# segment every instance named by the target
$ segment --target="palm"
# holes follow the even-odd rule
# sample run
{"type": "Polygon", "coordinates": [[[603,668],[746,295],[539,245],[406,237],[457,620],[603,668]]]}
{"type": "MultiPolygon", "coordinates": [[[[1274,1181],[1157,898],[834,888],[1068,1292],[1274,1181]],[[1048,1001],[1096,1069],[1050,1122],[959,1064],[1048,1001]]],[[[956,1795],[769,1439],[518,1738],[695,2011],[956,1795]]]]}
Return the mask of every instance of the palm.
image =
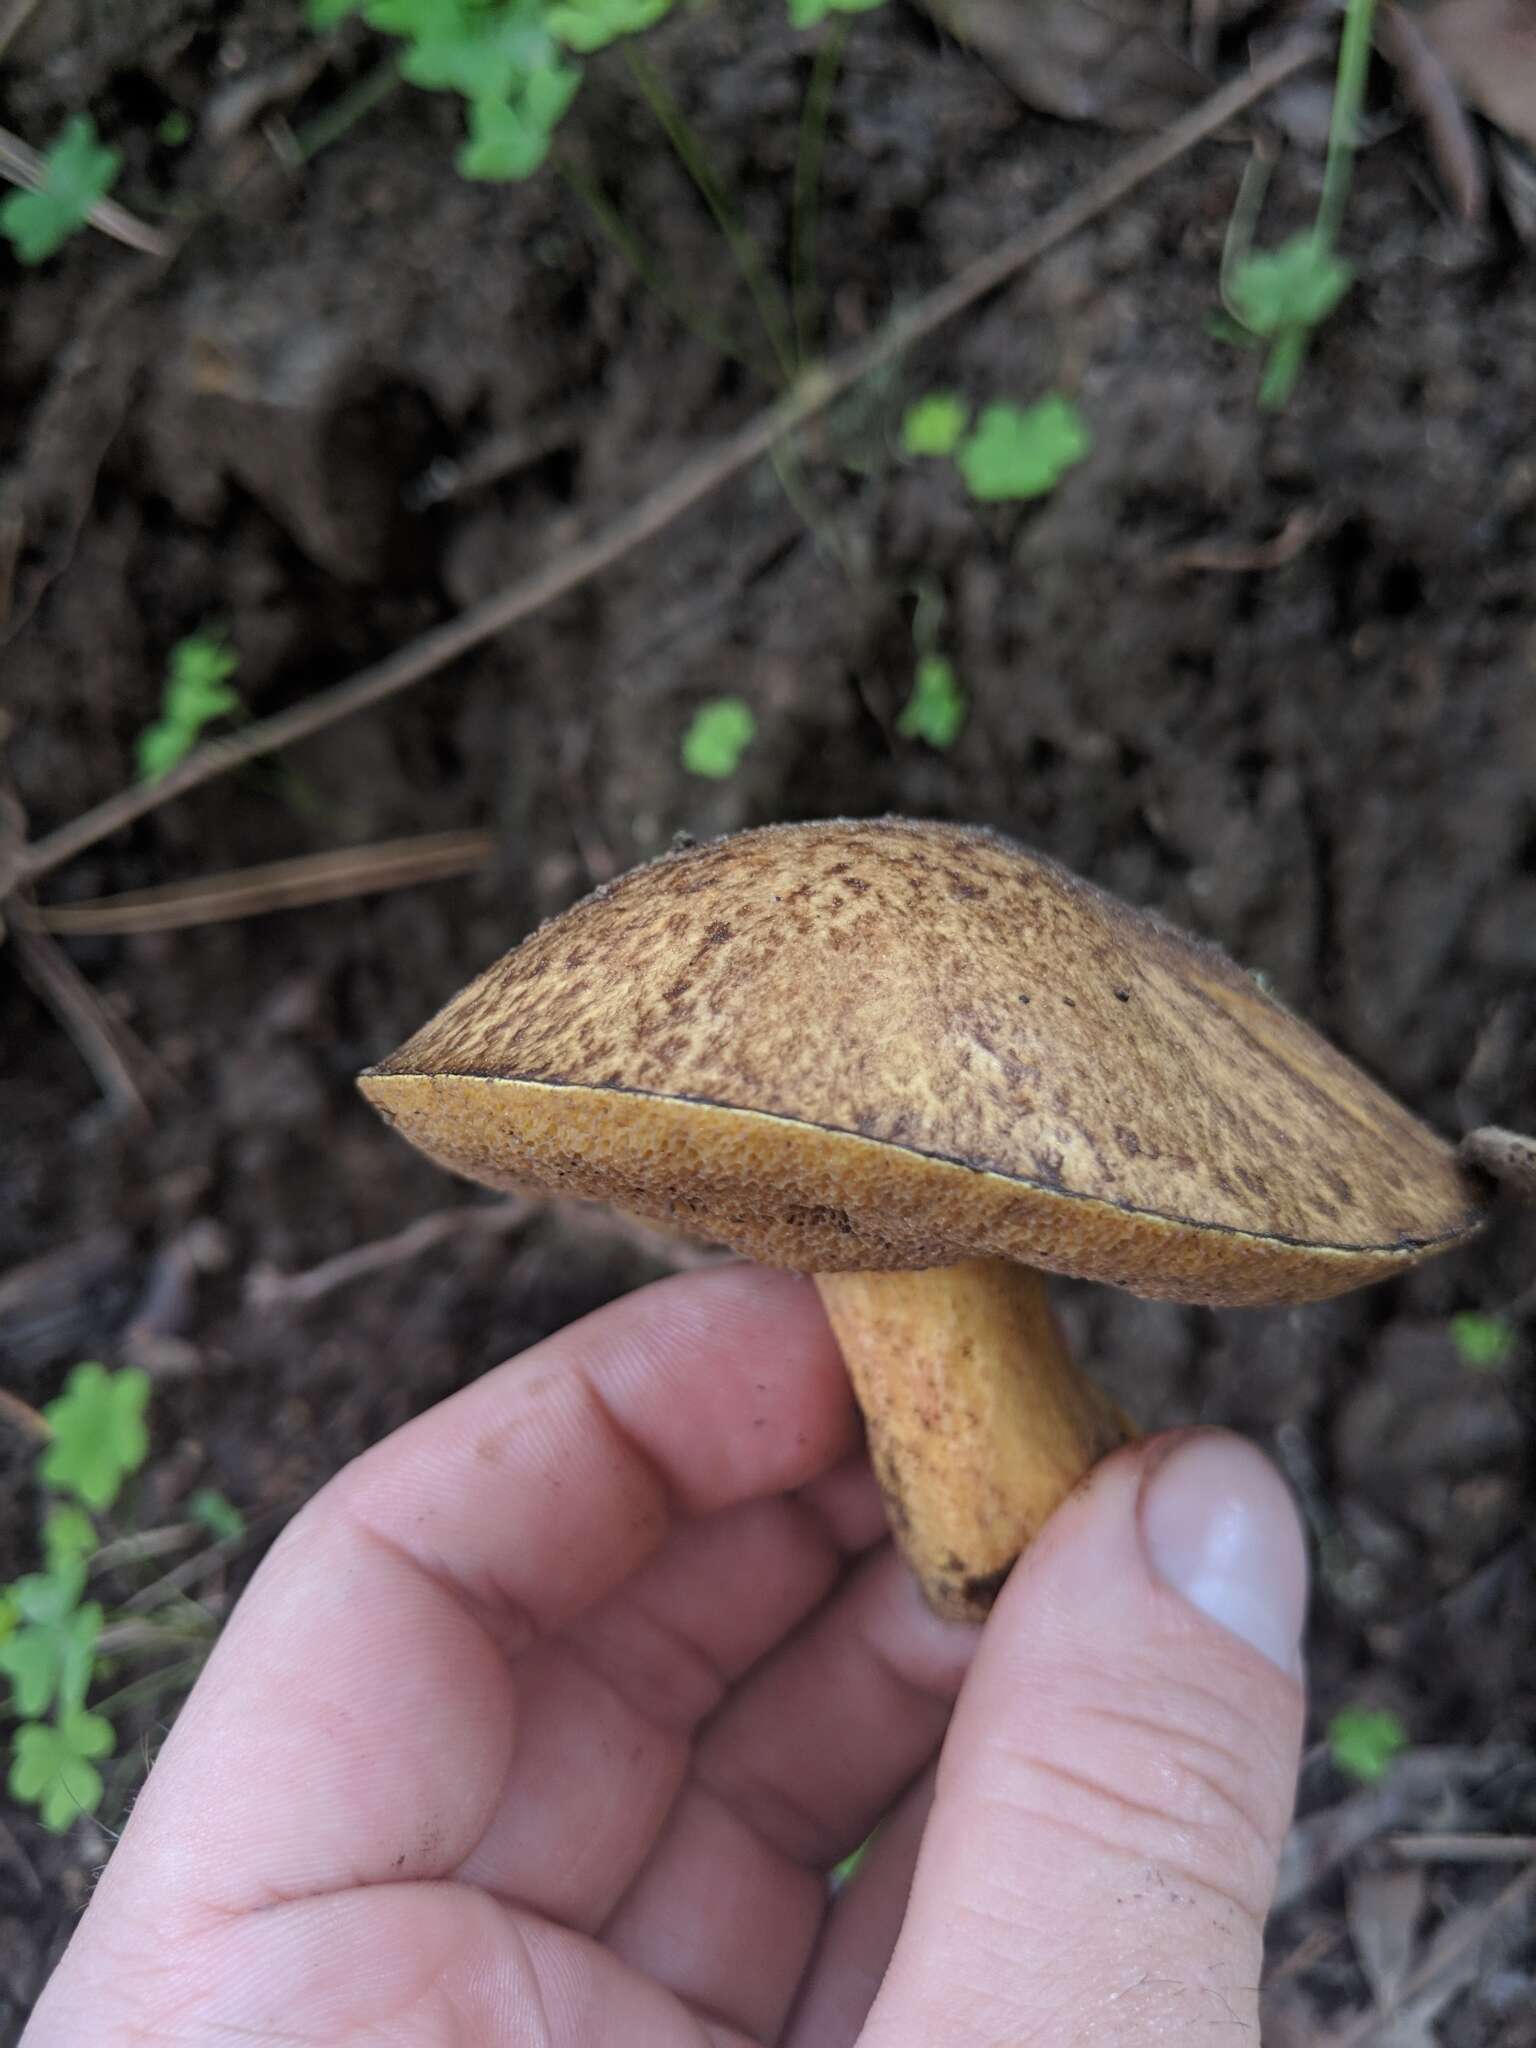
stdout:
{"type": "MultiPolygon", "coordinates": [[[[854,2038],[895,1937],[925,1799],[914,1790],[867,1876],[829,1913],[825,1874],[915,1782],[935,1752],[972,1638],[931,1620],[891,1557],[845,1384],[808,1289],[736,1273],[625,1304],[478,1384],[358,1461],[275,1549],[176,1730],[92,1911],[109,1922],[120,1894],[154,1915],[164,1961],[148,1983],[116,1983],[116,2007],[166,2041],[243,2038],[462,2047],[510,2039],[645,2048],[782,2039],[802,2047],[854,2038]]],[[[36,2048],[72,2040],[71,2001],[100,1997],[85,1961],[62,1971],[33,2021],[36,2048]]]]}

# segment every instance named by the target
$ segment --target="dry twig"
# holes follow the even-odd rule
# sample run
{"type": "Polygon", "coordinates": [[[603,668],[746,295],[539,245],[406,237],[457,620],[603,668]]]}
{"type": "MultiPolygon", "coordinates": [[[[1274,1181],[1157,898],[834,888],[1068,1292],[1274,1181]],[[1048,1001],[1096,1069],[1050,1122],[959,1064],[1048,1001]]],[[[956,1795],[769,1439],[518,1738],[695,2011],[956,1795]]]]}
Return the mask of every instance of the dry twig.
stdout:
{"type": "Polygon", "coordinates": [[[99,899],[37,907],[36,918],[44,929],[60,935],[95,936],[168,931],[241,919],[452,878],[484,867],[494,854],[496,842],[491,833],[466,831],[414,837],[340,849],[99,899]]]}
{"type": "MultiPolygon", "coordinates": [[[[116,202],[104,197],[92,206],[87,217],[90,225],[109,237],[141,253],[163,260],[174,254],[175,242],[116,202]]],[[[31,192],[42,189],[47,184],[47,170],[44,158],[21,138],[0,127],[0,177],[31,192]]]]}

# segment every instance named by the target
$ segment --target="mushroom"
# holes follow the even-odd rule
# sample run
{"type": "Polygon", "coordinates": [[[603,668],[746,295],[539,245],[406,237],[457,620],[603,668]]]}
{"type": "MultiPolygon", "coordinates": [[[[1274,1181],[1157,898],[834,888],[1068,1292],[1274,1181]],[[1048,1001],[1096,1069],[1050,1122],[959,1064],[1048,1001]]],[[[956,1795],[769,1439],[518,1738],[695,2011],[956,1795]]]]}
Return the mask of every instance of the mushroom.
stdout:
{"type": "Polygon", "coordinates": [[[769,1263],[812,1273],[850,1373],[896,1538],[937,1612],[979,1619],[1022,1548],[1087,1468],[1135,1429],[1076,1369],[1052,1319],[1044,1270],[1189,1303],[1252,1305],[1312,1301],[1385,1277],[1460,1241],[1481,1222],[1481,1199],[1449,1148],[1226,957],[990,830],[887,818],[768,827],[684,848],[627,874],[543,925],[359,1082],[378,1112],[431,1157],[477,1182],[602,1200],[769,1263]]]}

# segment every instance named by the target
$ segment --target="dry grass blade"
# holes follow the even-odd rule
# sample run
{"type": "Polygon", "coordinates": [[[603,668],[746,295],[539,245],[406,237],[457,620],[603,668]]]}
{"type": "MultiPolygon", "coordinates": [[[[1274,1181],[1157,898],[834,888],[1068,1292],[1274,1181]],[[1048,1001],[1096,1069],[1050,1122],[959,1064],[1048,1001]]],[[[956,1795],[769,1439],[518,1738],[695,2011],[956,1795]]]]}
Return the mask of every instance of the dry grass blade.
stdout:
{"type": "Polygon", "coordinates": [[[1466,109],[1443,59],[1410,12],[1399,5],[1389,5],[1379,11],[1374,30],[1376,45],[1396,71],[1403,94],[1419,115],[1442,183],[1459,218],[1470,225],[1484,221],[1488,210],[1487,175],[1484,153],[1466,109]]]}
{"type": "Polygon", "coordinates": [[[1480,1833],[1400,1834],[1388,1837],[1386,1846],[1400,1859],[1418,1863],[1437,1862],[1468,1863],[1536,1862],[1536,1835],[1504,1835],[1480,1833]]]}
{"type": "MultiPolygon", "coordinates": [[[[175,242],[116,202],[103,197],[92,206],[87,216],[90,226],[138,252],[163,260],[174,254],[175,242]]],[[[37,192],[47,184],[45,160],[22,139],[0,127],[0,176],[24,189],[37,192]]]]}
{"type": "Polygon", "coordinates": [[[147,1105],[122,1044],[125,1035],[86,980],[49,934],[39,927],[32,907],[12,898],[8,912],[23,974],[64,1026],[114,1108],[147,1122],[147,1105]]]}
{"type": "Polygon", "coordinates": [[[1536,1868],[1536,1864],[1510,1883],[1487,1905],[1470,1904],[1449,1920],[1425,1950],[1417,1966],[1407,1975],[1391,2008],[1371,2011],[1325,2038],[1319,2048],[1384,2048],[1398,2037],[1412,2007],[1428,2004],[1437,2011],[1461,1988],[1492,1968],[1498,1958],[1527,1938],[1536,1901],[1536,1868]]]}
{"type": "Polygon", "coordinates": [[[496,840],[491,833],[470,831],[413,837],[321,853],[105,898],[36,908],[38,923],[58,935],[103,936],[174,930],[258,916],[453,878],[482,869],[494,855],[496,840]]]}
{"type": "Polygon", "coordinates": [[[236,737],[204,743],[161,780],[124,791],[32,845],[21,858],[21,879],[34,880],[152,809],[238,766],[311,736],[345,717],[383,702],[581,586],[655,537],[820,414],[847,392],[1098,218],[1193,147],[1221,132],[1239,114],[1326,53],[1328,42],[1310,31],[1299,34],[1260,60],[1249,74],[1216,91],[1168,129],[1131,150],[1086,188],[967,267],[835,362],[809,370],[791,391],[713,449],[687,464],[607,526],[544,566],[343,682],[267,719],[254,722],[236,737]]]}

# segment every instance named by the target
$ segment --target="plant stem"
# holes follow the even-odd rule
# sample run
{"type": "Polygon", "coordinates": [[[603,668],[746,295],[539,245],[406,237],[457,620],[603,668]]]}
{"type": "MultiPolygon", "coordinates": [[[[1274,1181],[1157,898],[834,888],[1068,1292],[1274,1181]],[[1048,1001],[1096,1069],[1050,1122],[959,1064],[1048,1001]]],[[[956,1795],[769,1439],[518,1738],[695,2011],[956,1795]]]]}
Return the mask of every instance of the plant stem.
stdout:
{"type": "Polygon", "coordinates": [[[643,244],[587,173],[570,160],[562,159],[555,164],[559,175],[585,206],[599,230],[630,265],[658,302],[687,330],[726,359],[737,362],[771,385],[776,379],[773,367],[749,356],[654,265],[643,244]]]}
{"type": "Polygon", "coordinates": [[[695,136],[645,56],[631,41],[625,44],[628,63],[640,91],[725,238],[734,261],[749,290],[785,386],[793,384],[795,372],[794,354],[784,315],[758,246],[732,209],[695,136]]]}
{"type": "Polygon", "coordinates": [[[1324,251],[1331,251],[1337,243],[1348,195],[1370,57],[1374,0],[1347,0],[1338,64],[1322,190],[1314,229],[1324,251]]]}
{"type": "Polygon", "coordinates": [[[298,130],[296,138],[299,161],[307,162],[340,139],[375,107],[389,97],[402,83],[398,60],[391,55],[364,75],[334,101],[298,130]]]}
{"type": "Polygon", "coordinates": [[[794,179],[791,239],[791,301],[796,362],[802,366],[815,351],[813,333],[820,307],[816,267],[816,248],[821,165],[831,103],[846,40],[847,22],[841,18],[818,48],[803,107],[794,179]]]}

